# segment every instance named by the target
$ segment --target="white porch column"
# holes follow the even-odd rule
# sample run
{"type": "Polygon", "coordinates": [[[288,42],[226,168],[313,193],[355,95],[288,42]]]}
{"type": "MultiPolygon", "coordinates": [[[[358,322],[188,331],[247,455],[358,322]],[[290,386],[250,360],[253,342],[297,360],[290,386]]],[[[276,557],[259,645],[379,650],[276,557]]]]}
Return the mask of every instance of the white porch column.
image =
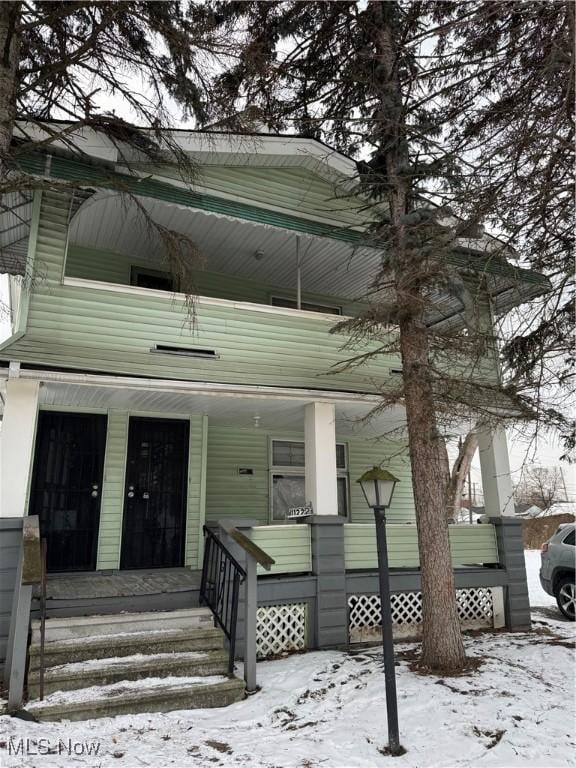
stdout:
{"type": "Polygon", "coordinates": [[[39,382],[14,378],[7,380],[6,396],[1,433],[0,484],[0,517],[23,517],[27,514],[26,503],[29,480],[32,464],[38,408],[39,382]]]}
{"type": "Polygon", "coordinates": [[[335,420],[335,406],[331,403],[314,402],[305,406],[305,488],[306,502],[311,502],[313,507],[313,513],[317,515],[337,515],[338,509],[335,420]]]}
{"type": "Polygon", "coordinates": [[[508,451],[505,429],[501,427],[479,433],[479,451],[484,499],[484,503],[486,514],[494,516],[501,515],[514,515],[514,507],[513,486],[510,471],[508,451]]]}

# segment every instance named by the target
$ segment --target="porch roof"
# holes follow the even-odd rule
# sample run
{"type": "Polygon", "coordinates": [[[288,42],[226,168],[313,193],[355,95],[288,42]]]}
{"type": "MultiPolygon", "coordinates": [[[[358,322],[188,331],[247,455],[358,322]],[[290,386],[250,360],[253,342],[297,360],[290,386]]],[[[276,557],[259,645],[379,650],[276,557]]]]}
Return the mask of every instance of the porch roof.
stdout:
{"type": "MultiPolygon", "coordinates": [[[[236,221],[271,227],[325,241],[322,248],[334,251],[338,248],[349,258],[357,252],[361,253],[357,268],[367,286],[374,274],[373,259],[377,263],[386,256],[383,244],[366,234],[365,227],[335,225],[333,216],[322,221],[315,217],[297,216],[277,210],[272,206],[248,204],[237,199],[191,190],[178,180],[148,174],[141,177],[129,174],[119,167],[59,156],[37,154],[22,157],[21,163],[23,170],[41,176],[46,176],[78,184],[81,193],[74,203],[76,210],[96,189],[123,189],[156,205],[160,202],[186,209],[232,218],[236,221]]],[[[549,282],[546,277],[534,271],[518,267],[502,256],[502,244],[492,237],[486,237],[481,240],[460,240],[457,247],[447,257],[459,271],[472,272],[485,277],[497,313],[502,313],[548,290],[549,282]]],[[[18,192],[0,214],[0,245],[5,261],[2,271],[19,272],[12,262],[22,260],[28,233],[32,201],[18,192]]],[[[438,310],[430,320],[432,325],[449,319],[458,323],[462,307],[459,299],[445,296],[432,296],[438,310]]],[[[354,292],[363,281],[354,282],[354,292]]]]}
{"type": "MultiPolygon", "coordinates": [[[[368,438],[405,436],[405,408],[399,405],[371,414],[381,402],[379,396],[344,392],[290,388],[218,384],[111,376],[23,368],[19,372],[20,377],[42,381],[39,398],[40,408],[68,408],[96,412],[110,409],[127,410],[136,413],[161,414],[183,416],[193,414],[207,415],[210,425],[253,428],[257,425],[264,430],[304,431],[304,406],[311,402],[330,402],[335,404],[337,432],[343,436],[368,438]]],[[[9,370],[0,370],[0,390],[4,389],[9,370]]],[[[467,425],[461,424],[461,431],[465,432],[467,425]]]]}

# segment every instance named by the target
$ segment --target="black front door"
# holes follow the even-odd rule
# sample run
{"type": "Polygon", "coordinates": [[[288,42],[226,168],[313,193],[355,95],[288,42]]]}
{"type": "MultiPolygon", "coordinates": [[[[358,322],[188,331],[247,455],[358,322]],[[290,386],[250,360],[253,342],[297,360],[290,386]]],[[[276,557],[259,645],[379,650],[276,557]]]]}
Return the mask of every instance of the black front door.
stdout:
{"type": "Polygon", "coordinates": [[[128,569],[183,566],[184,562],[189,425],[187,421],[132,417],[130,421],[126,473],[121,560],[121,568],[128,569]]]}
{"type": "Polygon", "coordinates": [[[105,415],[52,412],[41,411],[39,415],[30,504],[30,514],[38,514],[40,522],[41,535],[47,539],[47,570],[52,571],[83,571],[96,569],[96,561],[107,419],[105,415]]]}

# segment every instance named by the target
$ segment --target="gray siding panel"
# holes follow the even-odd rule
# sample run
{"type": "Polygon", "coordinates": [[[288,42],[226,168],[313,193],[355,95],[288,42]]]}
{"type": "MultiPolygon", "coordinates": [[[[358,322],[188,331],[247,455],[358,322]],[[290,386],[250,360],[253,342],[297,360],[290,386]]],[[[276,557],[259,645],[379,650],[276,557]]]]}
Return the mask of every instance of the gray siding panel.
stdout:
{"type": "Polygon", "coordinates": [[[22,524],[22,518],[0,518],[0,671],[3,671],[6,653],[13,599],[20,548],[22,524]]]}

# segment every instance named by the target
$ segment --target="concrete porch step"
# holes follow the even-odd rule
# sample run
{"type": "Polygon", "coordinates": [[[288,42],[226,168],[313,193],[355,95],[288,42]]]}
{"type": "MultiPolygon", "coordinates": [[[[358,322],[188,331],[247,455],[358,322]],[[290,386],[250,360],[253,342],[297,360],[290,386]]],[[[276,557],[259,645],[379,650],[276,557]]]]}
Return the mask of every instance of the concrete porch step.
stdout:
{"type": "MultiPolygon", "coordinates": [[[[124,657],[96,659],[50,667],[45,671],[44,682],[44,691],[45,697],[57,691],[70,691],[95,686],[108,685],[122,681],[144,680],[148,678],[191,677],[226,675],[228,667],[228,653],[223,650],[173,653],[161,653],[154,655],[138,654],[124,657]]],[[[39,696],[40,673],[37,669],[30,672],[28,676],[28,698],[35,698],[39,696]]]]}
{"type": "Polygon", "coordinates": [[[245,693],[244,682],[236,678],[215,677],[167,678],[163,680],[152,680],[117,683],[109,686],[95,687],[64,693],[59,692],[51,695],[42,702],[30,702],[26,708],[34,717],[41,721],[53,721],[68,720],[75,721],[126,714],[132,714],[154,712],[166,712],[187,709],[222,707],[244,699],[245,693]]]}
{"type": "MultiPolygon", "coordinates": [[[[152,612],[124,613],[109,615],[93,615],[69,618],[50,618],[46,620],[45,633],[46,643],[83,637],[91,637],[148,631],[158,629],[166,630],[170,629],[179,630],[202,628],[210,628],[215,625],[211,611],[206,608],[189,608],[191,609],[152,612]]],[[[40,621],[35,619],[32,623],[32,644],[40,643],[40,621]]]]}
{"type": "MultiPolygon", "coordinates": [[[[213,627],[192,629],[152,630],[72,638],[65,640],[56,640],[45,644],[44,662],[45,668],[94,659],[102,659],[139,654],[175,653],[179,652],[221,650],[224,643],[224,636],[221,630],[213,627]]],[[[40,664],[40,643],[32,643],[29,649],[29,672],[37,670],[40,664]]]]}

